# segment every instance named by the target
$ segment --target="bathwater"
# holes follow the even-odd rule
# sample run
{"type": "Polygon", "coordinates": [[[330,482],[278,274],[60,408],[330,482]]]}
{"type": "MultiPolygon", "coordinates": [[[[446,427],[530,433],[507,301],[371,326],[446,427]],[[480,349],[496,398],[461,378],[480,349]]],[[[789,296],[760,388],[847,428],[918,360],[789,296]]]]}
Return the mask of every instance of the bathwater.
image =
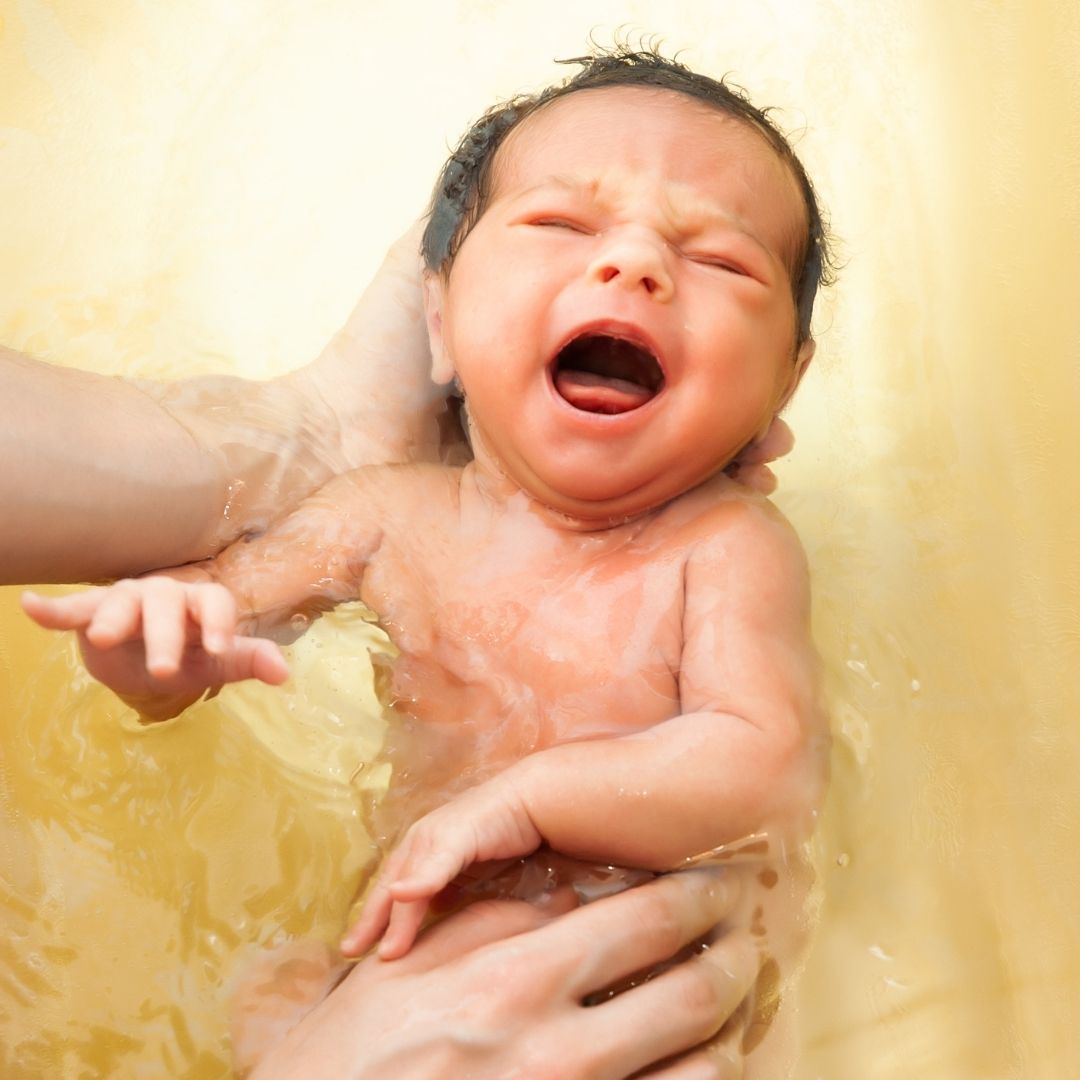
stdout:
{"type": "MultiPolygon", "coordinates": [[[[0,342],[43,358],[104,372],[170,376],[212,370],[267,377],[311,359],[342,321],[394,233],[419,212],[448,140],[493,99],[559,76],[550,58],[578,54],[588,30],[630,24],[658,32],[696,68],[734,74],[760,103],[775,103],[830,211],[843,263],[840,285],[817,312],[818,356],[789,414],[799,445],[781,466],[777,501],[802,535],[814,573],[816,637],[825,660],[834,738],[831,786],[816,838],[820,917],[799,990],[800,1080],[1067,1078],[1079,1069],[1080,947],[1075,930],[1080,809],[1080,579],[1075,439],[1080,387],[1076,281],[1080,281],[1079,13],[1074,3],[795,0],[550,3],[533,7],[465,1],[395,8],[338,1],[168,5],[24,0],[0,4],[0,342]]],[[[273,699],[243,687],[162,728],[139,729],[81,675],[70,649],[25,623],[10,591],[0,596],[0,1038],[4,1076],[223,1076],[221,1001],[244,944],[335,934],[373,853],[360,806],[387,779],[372,768],[383,733],[364,664],[379,635],[358,613],[344,612],[298,643],[299,688],[273,699]]]]}

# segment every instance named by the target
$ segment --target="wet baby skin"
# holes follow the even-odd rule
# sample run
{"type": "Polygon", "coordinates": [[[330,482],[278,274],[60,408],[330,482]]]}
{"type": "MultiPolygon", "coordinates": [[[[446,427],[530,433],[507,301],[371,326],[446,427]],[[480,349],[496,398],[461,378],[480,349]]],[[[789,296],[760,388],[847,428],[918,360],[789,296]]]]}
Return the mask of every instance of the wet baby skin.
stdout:
{"type": "Polygon", "coordinates": [[[818,700],[805,559],[791,529],[770,504],[719,473],[741,449],[763,434],[795,388],[814,348],[798,339],[791,278],[806,224],[800,192],[788,167],[752,127],[671,90],[621,87],[581,91],[547,104],[512,132],[496,158],[490,199],[446,274],[427,281],[427,309],[436,381],[461,383],[474,459],[463,467],[379,466],[341,476],[260,537],[235,545],[207,564],[58,601],[28,600],[28,611],[45,624],[78,628],[89,669],[152,719],[174,714],[212,685],[253,676],[281,682],[285,667],[270,638],[341,600],[361,598],[377,613],[402,653],[391,672],[394,701],[420,735],[413,765],[429,804],[452,797],[413,824],[389,860],[345,949],[356,953],[377,942],[387,958],[407,952],[431,897],[473,862],[523,856],[543,845],[576,858],[661,871],[750,835],[768,833],[774,854],[804,836],[822,787],[825,738],[818,700]]]}

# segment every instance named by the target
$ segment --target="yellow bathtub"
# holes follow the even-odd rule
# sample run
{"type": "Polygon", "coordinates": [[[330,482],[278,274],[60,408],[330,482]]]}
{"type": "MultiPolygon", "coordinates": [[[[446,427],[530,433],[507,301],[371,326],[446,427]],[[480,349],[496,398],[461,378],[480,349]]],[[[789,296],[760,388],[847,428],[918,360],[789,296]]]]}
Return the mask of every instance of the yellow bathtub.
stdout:
{"type": "MultiPolygon", "coordinates": [[[[655,30],[699,69],[733,73],[760,103],[776,104],[829,208],[844,264],[839,287],[818,308],[819,357],[790,413],[800,444],[782,467],[779,501],[810,552],[835,736],[832,785],[816,843],[821,878],[819,930],[800,985],[800,1080],[1060,1078],[1080,1072],[1078,931],[1080,786],[1080,482],[1075,475],[1080,387],[1080,9],[1068,0],[930,3],[907,0],[712,0],[612,2],[356,4],[355,0],[201,0],[183,5],[0,0],[0,342],[50,360],[109,373],[170,376],[215,370],[270,376],[311,359],[347,313],[393,235],[419,211],[449,141],[492,100],[558,77],[552,57],[578,54],[590,28],[655,30]]],[[[69,645],[26,624],[9,589],[0,593],[0,1067],[3,1077],[226,1076],[221,1004],[244,945],[294,934],[334,935],[371,854],[358,790],[377,795],[386,777],[370,766],[383,734],[366,654],[386,644],[356,610],[340,611],[297,645],[295,683],[281,695],[241,687],[166,727],[141,731],[80,673],[69,645]]]]}

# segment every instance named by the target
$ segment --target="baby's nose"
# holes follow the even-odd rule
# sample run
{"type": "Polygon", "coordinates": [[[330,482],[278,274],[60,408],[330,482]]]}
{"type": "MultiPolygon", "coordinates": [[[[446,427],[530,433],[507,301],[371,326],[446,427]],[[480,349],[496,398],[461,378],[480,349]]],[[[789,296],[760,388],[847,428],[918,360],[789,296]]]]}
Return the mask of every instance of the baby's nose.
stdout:
{"type": "Polygon", "coordinates": [[[649,238],[623,234],[609,240],[588,268],[587,275],[590,280],[600,284],[611,285],[631,291],[643,288],[657,302],[666,302],[674,293],[673,281],[666,264],[665,253],[660,243],[649,238]]]}

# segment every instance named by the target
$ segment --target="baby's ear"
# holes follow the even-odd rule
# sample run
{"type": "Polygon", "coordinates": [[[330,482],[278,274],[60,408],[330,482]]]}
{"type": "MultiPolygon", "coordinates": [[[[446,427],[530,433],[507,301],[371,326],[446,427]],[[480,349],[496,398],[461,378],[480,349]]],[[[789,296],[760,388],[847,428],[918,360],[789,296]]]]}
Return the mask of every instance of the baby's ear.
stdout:
{"type": "Polygon", "coordinates": [[[785,390],[777,407],[777,412],[781,411],[788,403],[799,385],[816,351],[816,342],[809,338],[800,345],[798,349],[789,383],[785,390]]]}
{"type": "Polygon", "coordinates": [[[451,383],[455,376],[454,366],[445,346],[443,330],[443,307],[445,295],[444,283],[439,275],[429,272],[424,274],[424,306],[432,360],[431,377],[436,384],[443,385],[451,383]]]}

